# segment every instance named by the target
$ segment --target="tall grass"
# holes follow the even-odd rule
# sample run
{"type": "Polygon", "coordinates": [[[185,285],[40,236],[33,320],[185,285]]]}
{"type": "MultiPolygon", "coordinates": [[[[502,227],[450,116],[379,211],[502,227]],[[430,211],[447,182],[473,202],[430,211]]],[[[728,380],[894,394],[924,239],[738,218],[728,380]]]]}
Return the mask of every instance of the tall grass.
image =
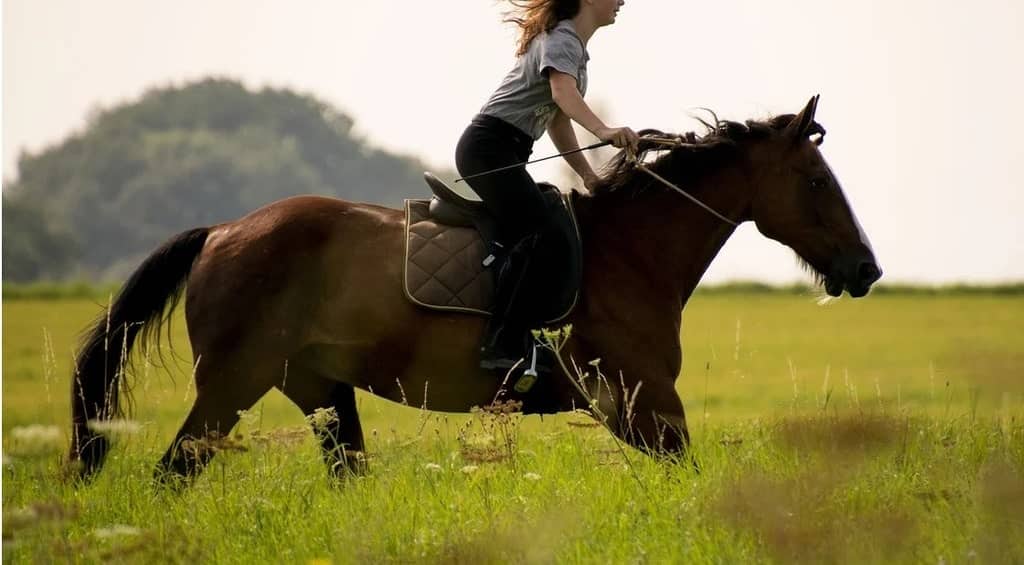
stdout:
{"type": "Polygon", "coordinates": [[[679,383],[693,435],[693,453],[701,467],[662,463],[620,446],[605,431],[583,416],[525,417],[497,409],[466,415],[430,414],[362,394],[357,397],[367,439],[369,473],[337,482],[330,480],[308,421],[279,394],[270,394],[248,413],[204,474],[180,494],[155,487],[150,474],[193,400],[183,322],[174,325],[174,342],[184,360],[163,371],[143,365],[136,389],[135,423],[117,426],[111,459],[94,484],[78,488],[62,481],[61,457],[67,445],[70,362],[77,334],[98,311],[94,300],[21,300],[4,303],[3,498],[4,562],[273,562],[592,563],[851,562],[1008,563],[1024,561],[1024,339],[1018,330],[1024,301],[1014,296],[885,296],[817,308],[809,296],[727,293],[696,297],[684,315],[684,370],[679,383]]]}

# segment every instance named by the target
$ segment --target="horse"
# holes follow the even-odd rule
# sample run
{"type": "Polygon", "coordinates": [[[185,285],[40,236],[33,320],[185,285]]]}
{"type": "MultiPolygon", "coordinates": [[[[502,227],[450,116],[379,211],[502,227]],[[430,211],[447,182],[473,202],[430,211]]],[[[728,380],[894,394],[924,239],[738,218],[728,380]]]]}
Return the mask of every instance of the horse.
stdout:
{"type": "MultiPolygon", "coordinates": [[[[100,470],[111,444],[92,422],[116,418],[126,365],[134,345],[157,337],[184,292],[186,325],[194,357],[195,402],[157,468],[158,477],[189,480],[198,475],[216,450],[193,447],[228,434],[243,412],[276,387],[306,415],[333,408],[337,417],[316,430],[330,475],[365,472],[364,441],[354,391],[358,388],[384,398],[434,411],[465,412],[492,402],[503,383],[478,367],[478,345],[486,320],[480,316],[432,311],[410,303],[402,292],[403,218],[401,210],[325,197],[299,196],[274,202],[235,221],[188,230],[171,238],[141,263],[85,337],[72,378],[72,438],[69,457],[76,478],[86,480],[100,470]]],[[[620,154],[591,193],[578,195],[576,210],[585,255],[579,300],[565,322],[574,327],[559,356],[583,361],[599,359],[606,379],[604,388],[586,390],[567,377],[552,378],[548,399],[553,412],[587,408],[602,414],[622,414],[628,401],[629,416],[607,418],[607,428],[625,443],[655,456],[683,456],[690,442],[683,404],[674,386],[683,364],[680,337],[682,311],[706,269],[740,222],[753,221],[762,234],[790,247],[830,295],[864,296],[881,274],[870,244],[819,148],[826,130],[814,120],[817,95],[798,113],[741,123],[714,119],[704,134],[678,136],[672,145],[642,139],[639,162],[620,154]],[[663,185],[684,189],[692,200],[663,185]]]]}

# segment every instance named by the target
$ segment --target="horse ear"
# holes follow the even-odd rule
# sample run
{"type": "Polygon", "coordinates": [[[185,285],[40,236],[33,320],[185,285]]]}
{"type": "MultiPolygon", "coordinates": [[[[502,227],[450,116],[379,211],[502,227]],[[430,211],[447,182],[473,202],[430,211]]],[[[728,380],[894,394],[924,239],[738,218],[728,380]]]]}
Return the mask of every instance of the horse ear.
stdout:
{"type": "Polygon", "coordinates": [[[814,95],[808,102],[802,111],[790,122],[785,131],[786,136],[795,141],[806,138],[810,135],[814,120],[817,105],[820,95],[814,95]]]}

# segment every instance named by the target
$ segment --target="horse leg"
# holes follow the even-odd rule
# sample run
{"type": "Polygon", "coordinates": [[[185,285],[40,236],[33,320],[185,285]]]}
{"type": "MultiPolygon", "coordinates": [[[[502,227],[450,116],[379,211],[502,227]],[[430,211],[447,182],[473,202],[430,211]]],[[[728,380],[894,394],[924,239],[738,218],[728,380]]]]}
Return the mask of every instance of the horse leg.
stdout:
{"type": "MultiPolygon", "coordinates": [[[[683,405],[677,393],[671,385],[652,386],[645,382],[635,392],[627,389],[624,394],[612,394],[617,397],[610,405],[609,423],[613,433],[630,445],[645,452],[658,457],[681,457],[686,455],[690,444],[690,438],[686,422],[683,405]]],[[[609,404],[603,400],[600,404],[609,404]]]]}
{"type": "Polygon", "coordinates": [[[229,433],[240,418],[239,411],[250,409],[273,385],[273,381],[265,370],[262,374],[254,370],[247,372],[237,367],[223,370],[208,365],[204,368],[200,361],[196,371],[196,398],[189,414],[156,468],[156,478],[160,483],[182,484],[197,477],[219,448],[224,447],[220,443],[229,433]]]}
{"type": "Polygon", "coordinates": [[[320,441],[324,459],[330,475],[339,479],[348,474],[364,474],[366,470],[364,437],[356,405],[354,387],[310,372],[291,373],[286,382],[278,387],[311,421],[313,429],[320,441]],[[329,410],[325,413],[317,414],[317,410],[329,410]]]}

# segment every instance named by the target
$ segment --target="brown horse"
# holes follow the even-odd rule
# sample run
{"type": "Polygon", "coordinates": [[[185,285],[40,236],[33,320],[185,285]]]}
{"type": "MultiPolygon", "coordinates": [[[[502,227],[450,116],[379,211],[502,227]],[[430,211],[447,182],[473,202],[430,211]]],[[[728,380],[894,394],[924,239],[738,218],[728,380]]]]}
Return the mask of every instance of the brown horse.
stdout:
{"type": "MultiPolygon", "coordinates": [[[[110,419],[118,410],[118,389],[126,359],[136,340],[156,336],[187,283],[186,320],[195,362],[196,402],[158,468],[163,477],[194,476],[210,458],[211,450],[183,448],[230,431],[243,411],[276,386],[307,415],[320,408],[334,408],[339,418],[318,431],[328,465],[334,473],[359,469],[364,442],[353,390],[357,387],[388,399],[439,411],[464,412],[493,401],[500,381],[478,369],[477,349],[485,321],[482,317],[425,310],[407,301],[402,291],[403,215],[399,210],[320,197],[296,197],[273,203],[233,222],[187,231],[172,238],[143,262],[90,333],[79,356],[72,391],[73,438],[69,456],[83,478],[99,470],[108,449],[107,439],[89,427],[90,420],[110,419]]],[[[562,356],[582,362],[600,357],[604,374],[615,375],[606,390],[590,390],[603,414],[622,414],[624,394],[631,396],[630,417],[609,419],[611,431],[633,446],[658,454],[684,453],[689,441],[683,405],[674,388],[681,366],[681,312],[712,259],[735,229],[621,158],[597,190],[578,199],[577,213],[584,246],[584,277],[580,299],[567,321],[575,327],[562,356]]],[[[869,244],[818,147],[825,132],[814,120],[817,96],[799,113],[746,124],[716,121],[704,137],[690,136],[649,163],[648,168],[734,222],[753,220],[762,233],[793,248],[831,295],[863,296],[881,275],[869,244]]],[[[553,376],[549,401],[559,411],[588,405],[582,391],[561,374],[553,376]]],[[[656,149],[645,141],[641,150],[656,149]]]]}

